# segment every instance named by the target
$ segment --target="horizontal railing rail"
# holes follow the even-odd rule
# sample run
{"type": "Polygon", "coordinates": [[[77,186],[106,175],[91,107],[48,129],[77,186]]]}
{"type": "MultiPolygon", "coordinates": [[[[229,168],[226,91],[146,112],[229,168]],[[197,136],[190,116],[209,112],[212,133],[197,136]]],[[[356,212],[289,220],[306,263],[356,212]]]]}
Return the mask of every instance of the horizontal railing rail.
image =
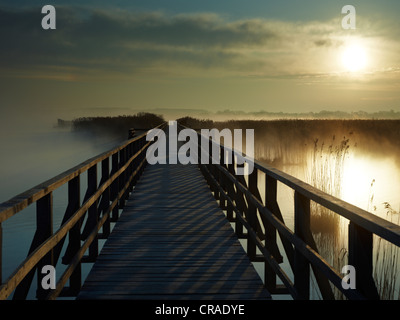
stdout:
{"type": "MultiPolygon", "coordinates": [[[[130,139],[111,150],[94,157],[67,171],[5,202],[0,205],[0,247],[2,249],[2,223],[32,204],[36,203],[36,230],[27,257],[5,281],[0,284],[0,300],[6,299],[12,295],[12,299],[26,299],[34,276],[37,270],[37,288],[36,295],[38,299],[54,299],[59,296],[76,296],[81,288],[82,280],[81,262],[94,262],[98,254],[98,240],[107,238],[110,233],[110,223],[118,220],[119,210],[123,208],[129,194],[143,171],[146,164],[146,150],[154,142],[146,140],[146,133],[136,137],[130,139]],[[67,267],[57,281],[56,288],[51,290],[41,288],[42,275],[41,268],[46,265],[56,266],[58,262],[67,235],[69,235],[62,262],[67,267]],[[68,204],[60,228],[53,233],[53,191],[68,183],[68,204]],[[83,201],[80,200],[80,178],[83,173],[87,173],[87,188],[83,201]],[[101,178],[98,183],[98,167],[101,163],[101,178]],[[69,279],[69,287],[65,286],[69,279]]],[[[162,124],[157,127],[163,129],[166,124],[162,124]]],[[[0,276],[3,267],[0,263],[0,276]]],[[[2,253],[0,249],[0,262],[2,253]]]]}
{"type": "MultiPolygon", "coordinates": [[[[208,145],[204,149],[199,145],[197,162],[222,209],[226,210],[227,218],[234,223],[236,235],[247,240],[247,254],[252,261],[265,263],[264,284],[271,293],[288,293],[295,299],[310,299],[310,268],[311,268],[323,299],[335,299],[331,284],[349,299],[380,299],[372,274],[373,266],[373,235],[379,236],[396,246],[400,247],[400,226],[395,224],[328,194],[298,179],[267,165],[249,158],[244,154],[213,140],[209,137],[205,137],[208,145]],[[312,201],[349,220],[348,245],[348,263],[356,269],[356,289],[345,289],[342,284],[344,276],[324,259],[320,254],[311,231],[310,221],[311,213],[311,201],[312,201]],[[287,227],[280,209],[277,196],[277,187],[278,181],[294,190],[294,231],[287,227]],[[237,174],[238,157],[253,162],[254,170],[245,176],[237,174]],[[280,265],[284,260],[278,247],[277,235],[279,235],[288,263],[293,274],[293,281],[280,265]],[[258,180],[259,174],[265,174],[265,193],[263,201],[259,191],[258,180]],[[213,163],[211,155],[212,145],[217,144],[219,149],[218,163],[213,163]],[[200,152],[208,152],[209,164],[201,163],[200,152]],[[277,285],[277,275],[284,285],[277,285]],[[262,255],[257,254],[257,247],[262,255]],[[229,164],[226,159],[232,159],[229,164]],[[231,158],[226,154],[231,153],[231,158]]],[[[198,131],[198,142],[205,139],[198,131]]],[[[186,128],[180,124],[180,129],[186,128]]]]}

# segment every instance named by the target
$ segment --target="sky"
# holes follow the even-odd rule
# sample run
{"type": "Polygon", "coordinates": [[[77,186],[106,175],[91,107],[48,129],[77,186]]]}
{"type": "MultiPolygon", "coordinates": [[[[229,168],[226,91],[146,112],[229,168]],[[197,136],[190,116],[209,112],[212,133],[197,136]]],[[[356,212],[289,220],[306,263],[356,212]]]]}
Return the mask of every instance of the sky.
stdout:
{"type": "Polygon", "coordinates": [[[68,119],[81,116],[127,114],[138,111],[155,111],[159,113],[196,114],[204,118],[212,118],[215,113],[256,112],[274,112],[293,113],[331,111],[359,112],[400,111],[400,23],[398,17],[400,6],[399,0],[354,0],[350,1],[306,0],[301,1],[237,0],[200,0],[80,1],[10,1],[0,1],[0,106],[3,119],[24,114],[31,114],[68,119]],[[56,10],[56,30],[44,30],[40,25],[45,16],[40,9],[45,5],[53,5],[56,10]],[[343,29],[342,24],[342,6],[352,4],[356,10],[356,29],[343,29]]]}

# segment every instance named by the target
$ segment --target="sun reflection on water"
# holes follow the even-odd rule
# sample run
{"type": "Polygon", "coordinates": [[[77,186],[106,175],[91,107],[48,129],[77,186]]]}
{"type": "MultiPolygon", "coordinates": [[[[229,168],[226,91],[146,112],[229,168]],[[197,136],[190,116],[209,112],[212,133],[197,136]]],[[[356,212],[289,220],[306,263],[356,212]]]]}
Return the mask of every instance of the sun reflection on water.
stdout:
{"type": "Polygon", "coordinates": [[[342,199],[363,209],[379,215],[385,218],[385,203],[389,203],[393,209],[398,211],[400,205],[399,199],[400,189],[400,172],[393,158],[388,158],[382,159],[369,157],[365,155],[359,155],[351,154],[344,164],[344,171],[342,185],[342,199]]]}

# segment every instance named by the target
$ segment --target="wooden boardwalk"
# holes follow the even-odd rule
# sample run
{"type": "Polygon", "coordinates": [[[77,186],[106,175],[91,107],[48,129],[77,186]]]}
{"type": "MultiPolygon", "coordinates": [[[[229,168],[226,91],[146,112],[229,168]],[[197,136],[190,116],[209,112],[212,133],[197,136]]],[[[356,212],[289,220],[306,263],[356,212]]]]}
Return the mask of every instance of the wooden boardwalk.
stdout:
{"type": "MultiPolygon", "coordinates": [[[[25,300],[31,289],[35,289],[37,299],[56,299],[60,297],[75,297],[79,299],[252,299],[271,299],[271,295],[290,294],[295,300],[309,300],[317,289],[323,299],[382,299],[372,273],[377,264],[373,258],[374,246],[373,237],[380,237],[396,248],[400,246],[400,226],[323,192],[271,166],[254,161],[254,170],[245,177],[234,171],[238,157],[231,157],[232,163],[227,167],[218,163],[202,166],[201,171],[197,165],[145,165],[148,148],[153,144],[144,133],[78,165],[0,204],[0,263],[0,300],[25,300]],[[348,261],[357,271],[356,289],[344,289],[342,273],[320,256],[311,228],[312,201],[348,220],[348,261]],[[6,279],[2,279],[4,246],[2,231],[9,219],[32,204],[36,204],[36,225],[27,256],[6,279]],[[284,185],[293,191],[293,229],[286,226],[278,198],[278,183],[284,185]],[[62,192],[68,200],[63,218],[58,229],[54,230],[53,193],[66,185],[62,192]],[[42,287],[47,275],[41,272],[45,266],[52,265],[56,267],[61,264],[66,265],[53,290],[42,287]],[[205,181],[210,184],[217,197],[226,201],[228,217],[238,234],[245,228],[246,254],[205,181]],[[265,288],[249,259],[263,263],[265,288]],[[96,262],[82,286],[82,264],[96,262]],[[127,203],[119,220],[117,214],[118,205],[127,203]],[[107,239],[98,256],[98,239],[107,239]],[[263,198],[258,185],[265,181],[263,198]],[[290,270],[285,270],[279,265],[285,260],[290,270]],[[85,197],[81,199],[81,186],[86,186],[85,197]],[[110,220],[117,222],[110,235],[110,220]],[[283,250],[277,247],[278,234],[283,250]]],[[[170,142],[177,138],[178,129],[186,128],[173,123],[175,131],[164,123],[153,129],[165,130],[170,142]]],[[[211,139],[204,145],[201,139],[202,150],[211,150],[211,139]]],[[[177,144],[166,144],[181,152],[177,144]]],[[[165,156],[175,156],[172,148],[165,156]]]]}
{"type": "Polygon", "coordinates": [[[212,195],[197,165],[169,165],[148,165],[126,204],[125,208],[83,285],[77,299],[218,299],[271,299],[270,295],[236,237],[233,230],[212,195]]]}

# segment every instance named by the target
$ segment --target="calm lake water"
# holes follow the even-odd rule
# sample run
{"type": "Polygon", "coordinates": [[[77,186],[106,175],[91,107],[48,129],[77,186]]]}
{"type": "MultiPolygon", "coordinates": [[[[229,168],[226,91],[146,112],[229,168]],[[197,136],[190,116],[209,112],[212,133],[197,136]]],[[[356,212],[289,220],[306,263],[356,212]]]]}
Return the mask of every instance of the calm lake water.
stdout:
{"type": "MultiPolygon", "coordinates": [[[[3,202],[63,172],[100,153],[110,149],[118,144],[119,140],[105,135],[100,137],[78,132],[72,132],[70,128],[56,128],[52,122],[25,124],[27,123],[3,124],[0,145],[2,152],[0,160],[0,201],[3,202]]],[[[35,231],[36,225],[35,205],[31,205],[3,223],[3,280],[5,280],[26,257],[35,231]]],[[[66,197],[67,184],[53,192],[54,230],[58,229],[64,214],[67,203],[66,197]]],[[[85,178],[83,175],[81,190],[83,200],[85,178]]],[[[33,288],[29,294],[28,298],[34,298],[35,293],[33,288]]],[[[63,266],[57,268],[57,275],[61,275],[63,266]]],[[[89,270],[90,265],[86,265],[83,274],[89,270]]]]}

